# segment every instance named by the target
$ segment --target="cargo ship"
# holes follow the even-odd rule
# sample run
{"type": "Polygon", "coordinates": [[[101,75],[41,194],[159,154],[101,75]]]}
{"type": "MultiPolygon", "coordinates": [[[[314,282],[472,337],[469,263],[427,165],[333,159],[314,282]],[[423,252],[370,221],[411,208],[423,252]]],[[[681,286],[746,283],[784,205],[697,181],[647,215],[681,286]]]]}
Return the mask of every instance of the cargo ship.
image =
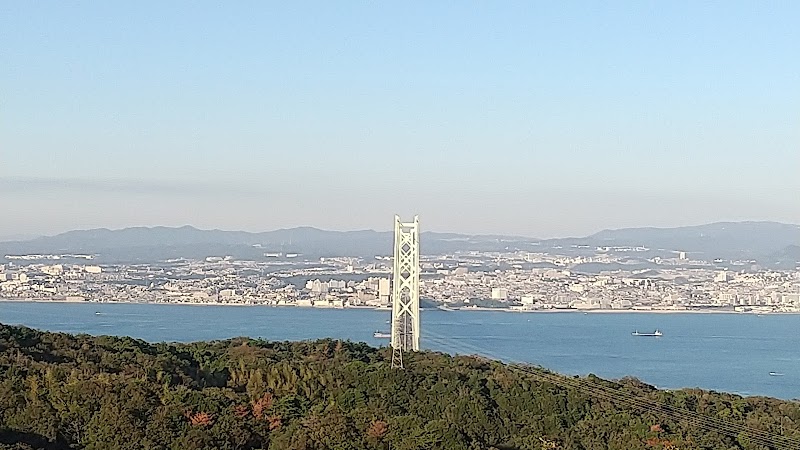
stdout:
{"type": "Polygon", "coordinates": [[[663,335],[664,334],[657,329],[652,333],[641,333],[637,331],[630,333],[634,336],[644,336],[655,337],[659,337],[663,335]]]}

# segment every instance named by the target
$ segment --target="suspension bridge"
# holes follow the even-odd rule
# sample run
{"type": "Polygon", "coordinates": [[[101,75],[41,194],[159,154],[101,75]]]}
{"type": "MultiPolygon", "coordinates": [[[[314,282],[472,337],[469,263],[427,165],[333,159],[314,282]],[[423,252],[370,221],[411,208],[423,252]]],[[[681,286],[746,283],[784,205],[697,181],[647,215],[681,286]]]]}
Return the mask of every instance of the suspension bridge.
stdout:
{"type": "MultiPolygon", "coordinates": [[[[425,330],[425,341],[452,354],[473,356],[501,362],[510,369],[542,383],[547,383],[566,389],[576,390],[597,400],[610,402],[643,413],[655,414],[697,428],[726,435],[734,439],[744,437],[752,443],[773,450],[800,450],[800,439],[775,433],[738,422],[708,415],[641,396],[618,387],[602,385],[584,378],[564,376],[534,365],[529,361],[522,361],[483,347],[425,330]]],[[[394,250],[391,333],[392,367],[401,371],[405,367],[403,353],[420,351],[421,326],[419,302],[419,245],[420,241],[419,219],[416,215],[412,222],[402,222],[399,216],[395,216],[394,250]]]]}

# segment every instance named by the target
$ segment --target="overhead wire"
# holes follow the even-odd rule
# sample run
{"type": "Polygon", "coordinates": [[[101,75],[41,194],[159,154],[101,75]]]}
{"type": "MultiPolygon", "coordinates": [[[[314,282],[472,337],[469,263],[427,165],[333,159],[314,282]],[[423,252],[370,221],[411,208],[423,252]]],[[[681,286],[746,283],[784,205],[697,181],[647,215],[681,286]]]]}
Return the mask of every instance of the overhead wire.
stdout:
{"type": "MultiPolygon", "coordinates": [[[[800,448],[800,445],[796,439],[771,434],[766,431],[703,415],[692,411],[653,401],[618,390],[596,385],[589,385],[583,380],[566,377],[546,372],[541,369],[535,370],[527,366],[507,366],[509,367],[538,377],[547,382],[562,386],[585,391],[593,396],[613,401],[622,401],[639,408],[654,410],[679,420],[690,421],[694,424],[703,426],[708,429],[724,432],[731,437],[738,437],[740,433],[746,433],[752,441],[775,448],[776,446],[791,445],[793,449],[800,448]]],[[[470,347],[479,354],[484,357],[488,352],[479,347],[463,344],[465,348],[470,347]]],[[[488,354],[492,358],[496,359],[497,355],[488,354]]]]}
{"type": "MultiPolygon", "coordinates": [[[[569,378],[544,372],[540,368],[537,372],[530,368],[511,365],[507,365],[510,369],[519,371],[537,377],[543,381],[562,387],[576,389],[587,393],[592,397],[614,402],[621,401],[636,409],[642,409],[656,412],[674,419],[707,429],[720,432],[733,438],[737,438],[742,432],[747,433],[752,442],[778,450],[782,448],[795,449],[800,447],[786,447],[786,443],[774,441],[777,436],[760,434],[765,430],[754,429],[737,424],[724,422],[710,423],[711,418],[707,416],[686,414],[693,412],[688,410],[677,410],[669,405],[656,403],[636,397],[631,396],[626,393],[615,390],[593,387],[581,382],[576,384],[574,379],[569,378]]],[[[782,438],[781,440],[789,441],[788,445],[795,445],[790,438],[782,438]]],[[[448,345],[444,342],[439,340],[440,345],[448,345]]],[[[487,357],[496,358],[495,354],[487,357]]],[[[477,353],[483,357],[488,356],[477,353]]],[[[482,350],[476,347],[472,348],[482,350]]]]}
{"type": "Polygon", "coordinates": [[[455,343],[451,338],[426,331],[426,340],[432,341],[446,348],[454,349],[456,353],[475,354],[479,356],[508,362],[505,367],[537,377],[544,381],[561,387],[575,389],[586,393],[594,397],[612,402],[621,402],[637,409],[642,409],[654,412],[710,430],[719,432],[735,439],[744,434],[754,443],[767,446],[776,450],[785,449],[795,450],[800,449],[800,440],[784,436],[776,435],[767,431],[709,416],[697,412],[633,395],[621,390],[595,384],[589,384],[582,380],[548,372],[544,369],[533,369],[528,363],[510,358],[468,343],[455,343]]]}
{"type": "MultiPolygon", "coordinates": [[[[612,401],[623,400],[633,406],[646,409],[656,410],[679,420],[691,420],[696,424],[700,424],[711,430],[722,431],[732,437],[738,437],[739,433],[744,432],[754,441],[770,446],[791,445],[793,449],[800,448],[800,444],[797,439],[771,434],[770,432],[708,416],[689,410],[643,398],[620,390],[592,384],[588,384],[583,380],[566,377],[523,365],[522,367],[516,366],[509,366],[516,370],[520,370],[543,379],[552,383],[561,384],[577,389],[581,389],[597,397],[607,398],[612,401]]],[[[463,344],[479,354],[488,355],[493,358],[498,357],[479,347],[463,344]]],[[[504,358],[510,361],[520,364],[526,363],[514,360],[510,358],[504,358]]]]}

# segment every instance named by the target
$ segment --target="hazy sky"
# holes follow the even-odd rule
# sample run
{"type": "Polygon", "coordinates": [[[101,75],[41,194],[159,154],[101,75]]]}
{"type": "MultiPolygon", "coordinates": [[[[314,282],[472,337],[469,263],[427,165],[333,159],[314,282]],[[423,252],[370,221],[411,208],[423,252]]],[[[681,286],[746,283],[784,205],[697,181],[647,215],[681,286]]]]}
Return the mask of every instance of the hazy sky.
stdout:
{"type": "Polygon", "coordinates": [[[8,1],[0,3],[0,235],[54,233],[76,228],[190,224],[204,228],[262,230],[301,225],[335,229],[390,229],[395,211],[407,217],[418,212],[424,230],[511,233],[545,237],[585,234],[609,227],[670,226],[725,220],[772,220],[800,223],[800,1],[461,2],[178,2],[64,2],[8,1]]]}

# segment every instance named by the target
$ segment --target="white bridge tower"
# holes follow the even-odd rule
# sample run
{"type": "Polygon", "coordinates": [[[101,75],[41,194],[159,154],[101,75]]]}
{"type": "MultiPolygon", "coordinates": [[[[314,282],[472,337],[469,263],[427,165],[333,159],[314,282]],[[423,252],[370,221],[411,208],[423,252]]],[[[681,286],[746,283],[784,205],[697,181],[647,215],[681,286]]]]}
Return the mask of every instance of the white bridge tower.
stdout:
{"type": "Polygon", "coordinates": [[[401,222],[400,217],[395,215],[394,254],[392,297],[392,320],[391,329],[392,367],[403,368],[403,361],[402,356],[404,351],[419,351],[420,327],[419,297],[419,219],[416,215],[413,222],[401,222]]]}

